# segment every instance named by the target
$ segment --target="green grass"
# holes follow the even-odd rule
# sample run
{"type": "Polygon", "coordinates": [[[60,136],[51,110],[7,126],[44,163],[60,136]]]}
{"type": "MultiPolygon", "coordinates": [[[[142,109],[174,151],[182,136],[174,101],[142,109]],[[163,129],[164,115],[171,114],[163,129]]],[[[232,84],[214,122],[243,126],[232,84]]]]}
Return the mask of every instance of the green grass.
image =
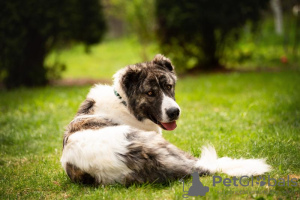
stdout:
{"type": "Polygon", "coordinates": [[[97,79],[102,78],[106,79],[111,77],[117,70],[129,64],[132,64],[144,61],[145,60],[152,59],[158,51],[157,45],[153,44],[148,47],[146,51],[148,58],[142,58],[142,47],[134,37],[124,38],[112,40],[106,40],[102,43],[90,47],[90,52],[85,54],[85,49],[84,45],[76,45],[71,48],[53,52],[47,57],[46,62],[47,65],[51,65],[58,61],[66,65],[66,70],[62,74],[62,78],[92,78],[97,79]]]}
{"type": "MultiPolygon", "coordinates": [[[[267,175],[277,179],[289,175],[300,178],[300,71],[285,71],[277,73],[241,73],[205,75],[181,78],[178,83],[176,91],[177,100],[182,109],[182,115],[178,123],[178,128],[172,132],[164,132],[165,138],[180,148],[191,153],[195,156],[201,154],[200,147],[208,143],[213,144],[220,156],[243,157],[248,158],[265,157],[274,170],[267,175]]],[[[128,188],[118,185],[103,187],[88,187],[72,183],[63,171],[59,161],[62,149],[62,139],[64,128],[73,117],[79,105],[84,99],[90,87],[51,87],[31,89],[19,89],[11,91],[0,91],[0,199],[148,199],[182,199],[182,184],[177,181],[164,185],[153,185],[149,184],[133,186],[128,188]]],[[[202,184],[211,188],[204,198],[209,199],[250,199],[299,198],[300,192],[300,187],[236,187],[212,186],[212,176],[201,177],[202,184]],[[233,194],[242,191],[250,194],[233,194]]],[[[224,178],[229,176],[218,174],[224,178]]]]}

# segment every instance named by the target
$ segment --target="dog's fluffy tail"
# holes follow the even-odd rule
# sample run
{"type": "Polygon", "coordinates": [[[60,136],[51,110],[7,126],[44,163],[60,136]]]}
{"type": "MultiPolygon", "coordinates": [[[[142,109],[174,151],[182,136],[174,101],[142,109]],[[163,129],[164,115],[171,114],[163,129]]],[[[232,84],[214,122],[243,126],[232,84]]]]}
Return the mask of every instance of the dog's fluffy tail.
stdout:
{"type": "Polygon", "coordinates": [[[197,162],[196,166],[209,171],[212,174],[219,172],[221,172],[227,174],[231,176],[249,176],[253,175],[254,176],[261,175],[271,170],[271,166],[267,164],[266,165],[265,159],[244,159],[242,158],[238,159],[234,159],[227,157],[218,158],[217,154],[214,147],[210,146],[206,146],[208,147],[202,147],[202,150],[201,157],[197,162]]]}

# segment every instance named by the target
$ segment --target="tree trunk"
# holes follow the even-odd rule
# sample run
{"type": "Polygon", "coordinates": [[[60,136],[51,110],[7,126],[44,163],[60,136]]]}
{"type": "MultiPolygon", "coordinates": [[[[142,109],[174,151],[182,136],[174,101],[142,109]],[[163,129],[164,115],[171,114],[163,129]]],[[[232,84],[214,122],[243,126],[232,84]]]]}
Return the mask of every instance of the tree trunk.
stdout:
{"type": "Polygon", "coordinates": [[[16,59],[13,65],[8,70],[8,76],[5,81],[6,87],[11,88],[22,86],[39,86],[47,84],[46,70],[44,66],[44,60],[46,53],[45,44],[45,40],[38,34],[34,31],[28,34],[32,36],[23,50],[23,56],[18,60],[16,59]]]}
{"type": "Polygon", "coordinates": [[[293,49],[293,53],[296,58],[298,58],[297,49],[298,51],[298,45],[300,37],[300,31],[299,33],[300,25],[300,6],[298,5],[296,6],[294,6],[294,13],[296,17],[296,21],[295,36],[295,40],[293,49]]]}
{"type": "Polygon", "coordinates": [[[203,33],[203,41],[202,46],[204,57],[204,61],[201,65],[202,69],[207,71],[211,71],[218,70],[224,68],[220,65],[219,61],[219,57],[217,55],[217,42],[216,37],[214,33],[214,29],[213,26],[207,26],[204,32],[203,33]]]}
{"type": "Polygon", "coordinates": [[[282,35],[283,33],[283,25],[282,10],[280,0],[271,0],[271,7],[274,13],[275,29],[275,30],[278,35],[282,35]]]}

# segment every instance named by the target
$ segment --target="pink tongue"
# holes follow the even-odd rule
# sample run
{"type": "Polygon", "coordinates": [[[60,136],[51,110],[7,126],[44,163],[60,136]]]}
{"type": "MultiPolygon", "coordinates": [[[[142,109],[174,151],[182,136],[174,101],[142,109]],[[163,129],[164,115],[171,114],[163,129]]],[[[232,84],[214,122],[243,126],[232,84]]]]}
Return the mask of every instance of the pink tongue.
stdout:
{"type": "Polygon", "coordinates": [[[166,123],[161,123],[163,127],[167,130],[173,130],[177,127],[176,122],[177,121],[172,121],[174,122],[166,123]]]}

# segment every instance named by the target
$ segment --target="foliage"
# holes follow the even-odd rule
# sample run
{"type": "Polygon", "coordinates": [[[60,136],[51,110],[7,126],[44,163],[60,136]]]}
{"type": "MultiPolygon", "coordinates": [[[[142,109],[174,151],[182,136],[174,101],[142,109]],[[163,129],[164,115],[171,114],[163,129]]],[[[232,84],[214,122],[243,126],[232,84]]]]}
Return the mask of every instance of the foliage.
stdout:
{"type": "Polygon", "coordinates": [[[158,38],[162,46],[162,51],[174,58],[181,66],[196,67],[204,69],[212,69],[221,67],[220,60],[223,56],[223,50],[226,45],[231,45],[235,43],[240,33],[240,29],[247,21],[258,22],[260,15],[260,11],[267,6],[268,0],[247,0],[243,1],[235,0],[222,1],[214,0],[195,0],[191,1],[177,0],[157,0],[156,7],[156,14],[158,25],[158,38]]]}
{"type": "MultiPolygon", "coordinates": [[[[176,146],[197,156],[201,154],[200,147],[209,143],[215,146],[219,155],[223,156],[251,158],[264,157],[274,170],[268,175],[277,179],[288,175],[299,178],[300,170],[300,126],[299,122],[300,114],[300,76],[299,71],[287,71],[278,73],[247,73],[215,74],[181,78],[177,85],[176,99],[182,110],[182,114],[175,131],[163,133],[164,137],[176,146]]],[[[148,199],[182,199],[182,185],[178,180],[165,185],[155,185],[149,184],[132,186],[128,188],[118,185],[103,187],[92,187],[71,183],[67,176],[64,172],[59,161],[62,149],[62,139],[65,126],[71,121],[81,103],[88,92],[89,87],[47,87],[31,89],[18,89],[10,91],[0,91],[0,199],[148,199]]],[[[210,191],[206,195],[206,199],[271,199],[292,199],[300,192],[299,187],[223,187],[219,185],[212,187],[212,176],[200,177],[203,184],[210,187],[210,191]],[[245,195],[240,195],[239,191],[246,191],[245,195]]],[[[223,178],[228,177],[223,174],[219,174],[223,178]]]]}
{"type": "MultiPolygon", "coordinates": [[[[49,66],[44,66],[44,60],[49,51],[61,44],[66,45],[67,42],[82,42],[89,45],[99,42],[103,35],[105,29],[105,25],[101,7],[98,0],[91,0],[85,1],[75,0],[57,0],[51,1],[29,0],[25,1],[21,0],[13,1],[0,1],[0,16],[1,20],[0,27],[0,70],[5,83],[7,87],[17,87],[23,85],[27,86],[42,85],[47,82],[47,73],[49,66]]],[[[49,73],[57,74],[57,70],[52,68],[49,73]]],[[[64,68],[60,65],[56,64],[60,69],[64,68]]]]}
{"type": "Polygon", "coordinates": [[[155,34],[154,35],[155,23],[155,17],[154,6],[155,0],[132,0],[128,1],[118,0],[110,0],[106,1],[107,6],[106,13],[108,16],[112,16],[122,21],[126,25],[126,30],[129,34],[133,34],[137,36],[138,40],[142,46],[141,53],[141,57],[145,60],[149,59],[147,55],[147,50],[150,44],[154,40],[155,34]]]}
{"type": "Polygon", "coordinates": [[[233,67],[237,69],[269,68],[271,67],[280,68],[287,68],[291,67],[298,68],[300,67],[299,63],[300,47],[296,45],[297,43],[296,39],[297,31],[297,20],[296,16],[291,15],[284,15],[284,31],[283,35],[277,35],[274,31],[274,21],[273,16],[266,16],[260,23],[258,29],[259,30],[256,34],[252,34],[250,30],[250,26],[247,24],[241,33],[239,41],[233,46],[229,46],[225,47],[224,57],[220,61],[229,67],[233,67]],[[286,58],[286,61],[283,60],[286,58]]]}

